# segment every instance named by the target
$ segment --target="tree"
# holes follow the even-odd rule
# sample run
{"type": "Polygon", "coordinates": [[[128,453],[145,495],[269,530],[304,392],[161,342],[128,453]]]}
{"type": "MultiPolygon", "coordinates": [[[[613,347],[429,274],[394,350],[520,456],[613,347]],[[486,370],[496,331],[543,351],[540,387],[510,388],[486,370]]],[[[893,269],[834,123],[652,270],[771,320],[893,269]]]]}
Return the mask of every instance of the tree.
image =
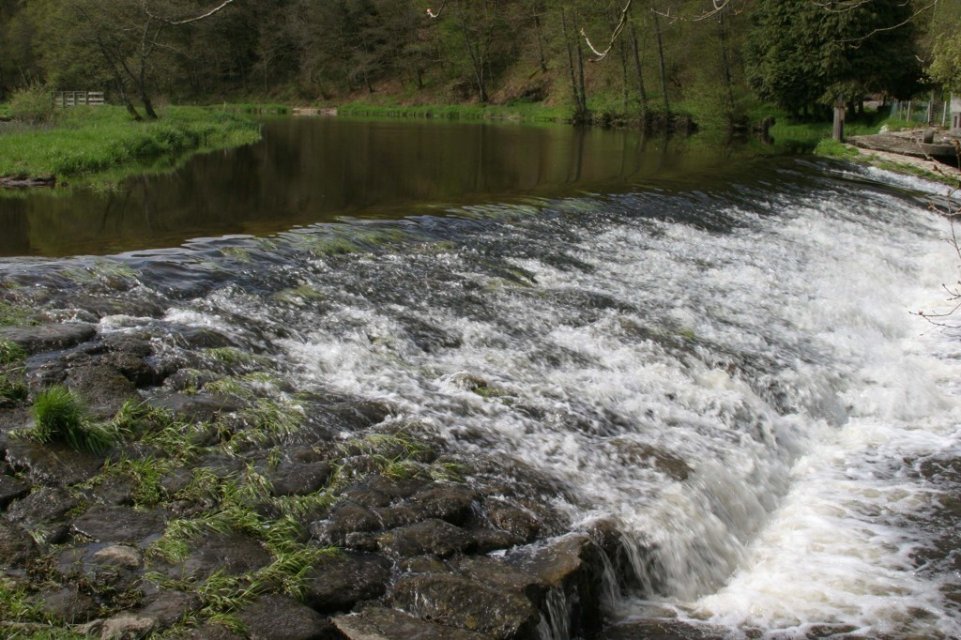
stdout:
{"type": "Polygon", "coordinates": [[[158,117],[151,97],[159,68],[157,58],[178,52],[168,35],[172,32],[215,16],[235,1],[224,0],[210,8],[198,11],[194,3],[184,0],[114,0],[110,2],[99,0],[66,0],[51,10],[48,27],[68,43],[58,63],[64,63],[63,55],[82,54],[81,59],[88,61],[99,60],[98,69],[107,74],[128,111],[136,119],[142,118],[133,103],[131,93],[139,99],[148,118],[154,119],[158,117]]]}
{"type": "Polygon", "coordinates": [[[946,89],[956,92],[961,92],[961,32],[943,35],[937,40],[932,53],[932,61],[929,69],[929,73],[932,79],[942,84],[946,89]]]}
{"type": "Polygon", "coordinates": [[[758,0],[753,16],[754,25],[750,35],[747,55],[748,81],[763,99],[771,100],[794,115],[809,113],[820,105],[841,104],[870,92],[882,92],[899,97],[908,97],[918,90],[921,71],[917,60],[915,31],[912,6],[903,0],[877,0],[853,2],[795,0],[758,0]]]}

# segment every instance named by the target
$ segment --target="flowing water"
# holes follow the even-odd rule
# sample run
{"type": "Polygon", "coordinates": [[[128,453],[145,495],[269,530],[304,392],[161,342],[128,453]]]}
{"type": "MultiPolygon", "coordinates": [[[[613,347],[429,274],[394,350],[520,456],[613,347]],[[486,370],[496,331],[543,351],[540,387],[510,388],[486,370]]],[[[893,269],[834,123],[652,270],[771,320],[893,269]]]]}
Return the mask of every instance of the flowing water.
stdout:
{"type": "Polygon", "coordinates": [[[543,497],[564,514],[569,529],[585,528],[601,518],[613,519],[630,547],[653,549],[653,560],[638,553],[636,571],[652,591],[622,597],[615,613],[620,619],[659,616],[725,629],[729,637],[822,637],[961,638],[961,561],[956,554],[961,447],[961,344],[955,332],[929,323],[914,312],[947,309],[942,283],[956,281],[957,255],[947,243],[949,225],[928,208],[940,188],[884,173],[786,158],[750,162],[732,177],[701,171],[681,182],[633,173],[629,185],[590,193],[548,195],[522,183],[516,195],[539,194],[538,200],[497,199],[505,204],[469,204],[396,220],[347,219],[295,228],[266,237],[234,236],[98,259],[8,260],[0,264],[5,281],[23,286],[78,287],[102,296],[116,290],[162,303],[162,318],[111,315],[100,321],[103,332],[190,325],[217,328],[246,349],[271,356],[274,368],[298,391],[329,391],[388,402],[394,422],[414,424],[467,458],[490,458],[539,470],[559,491],[543,497]]]}

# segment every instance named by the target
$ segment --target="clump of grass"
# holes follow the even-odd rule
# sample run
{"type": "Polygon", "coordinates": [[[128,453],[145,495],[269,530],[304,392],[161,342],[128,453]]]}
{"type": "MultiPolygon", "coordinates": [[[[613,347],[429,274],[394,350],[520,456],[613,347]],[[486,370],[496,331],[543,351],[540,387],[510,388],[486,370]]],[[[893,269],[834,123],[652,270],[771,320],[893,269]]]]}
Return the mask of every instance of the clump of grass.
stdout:
{"type": "Polygon", "coordinates": [[[62,443],[75,450],[99,453],[106,451],[116,439],[116,433],[106,426],[96,424],[90,421],[86,407],[81,399],[70,390],[62,386],[55,386],[45,390],[39,394],[33,405],[34,427],[27,432],[28,436],[41,443],[62,443]]]}
{"type": "Polygon", "coordinates": [[[0,326],[21,326],[35,324],[33,313],[28,309],[24,307],[16,305],[6,301],[0,300],[0,326]]]}
{"type": "Polygon", "coordinates": [[[26,351],[15,342],[4,340],[0,340],[0,365],[6,365],[21,362],[26,358],[26,351]]]}
{"type": "Polygon", "coordinates": [[[829,138],[825,138],[818,143],[814,150],[817,155],[842,159],[850,159],[858,157],[860,155],[857,150],[841,142],[829,138]]]}

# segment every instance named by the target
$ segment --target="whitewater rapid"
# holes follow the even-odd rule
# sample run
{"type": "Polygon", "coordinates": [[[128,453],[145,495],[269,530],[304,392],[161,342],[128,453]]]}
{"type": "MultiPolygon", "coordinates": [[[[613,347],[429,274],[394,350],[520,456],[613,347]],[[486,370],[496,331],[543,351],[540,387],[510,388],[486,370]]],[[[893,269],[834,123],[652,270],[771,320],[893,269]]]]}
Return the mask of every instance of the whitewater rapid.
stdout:
{"type": "MultiPolygon", "coordinates": [[[[511,461],[544,475],[555,489],[543,495],[574,530],[612,519],[637,556],[638,581],[652,590],[623,594],[615,607],[617,619],[663,617],[724,630],[731,637],[803,637],[817,628],[855,637],[961,637],[961,614],[949,596],[959,580],[948,550],[936,554],[940,532],[929,522],[954,485],[921,473],[925,461],[961,458],[961,338],[919,315],[951,308],[942,284],[957,281],[959,256],[948,243],[950,224],[928,206],[944,188],[883,173],[792,161],[722,190],[659,189],[457,209],[440,218],[418,217],[395,223],[346,222],[293,230],[268,241],[245,237],[225,242],[247,259],[225,267],[209,256],[176,269],[179,280],[208,279],[217,284],[173,300],[164,322],[219,328],[241,342],[272,351],[277,368],[298,392],[325,391],[381,401],[393,408],[389,422],[441,439],[465,460],[492,460],[509,470],[511,461]],[[354,243],[351,251],[318,251],[346,240],[354,243]],[[282,286],[299,294],[277,302],[282,286]]],[[[144,286],[162,289],[157,264],[173,260],[166,255],[124,258],[143,273],[144,286]]]]}

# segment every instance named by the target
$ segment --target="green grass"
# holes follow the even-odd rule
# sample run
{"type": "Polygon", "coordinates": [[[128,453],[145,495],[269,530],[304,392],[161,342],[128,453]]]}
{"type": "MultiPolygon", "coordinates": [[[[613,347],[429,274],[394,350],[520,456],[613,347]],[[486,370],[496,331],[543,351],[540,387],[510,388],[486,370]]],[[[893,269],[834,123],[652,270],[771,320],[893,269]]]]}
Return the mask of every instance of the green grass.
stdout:
{"type": "Polygon", "coordinates": [[[62,443],[75,450],[101,453],[109,448],[117,438],[115,432],[106,426],[92,423],[89,419],[86,407],[78,396],[63,386],[53,386],[40,393],[34,402],[32,410],[35,424],[26,435],[41,443],[62,443]]]}
{"type": "Polygon", "coordinates": [[[198,152],[252,143],[260,139],[260,125],[253,120],[233,113],[198,107],[167,107],[161,111],[159,121],[134,122],[121,107],[106,106],[97,108],[78,108],[59,113],[55,124],[0,135],[0,176],[56,176],[59,182],[114,183],[126,174],[140,173],[157,163],[164,169],[175,165],[177,160],[198,152]]]}
{"type": "Polygon", "coordinates": [[[570,110],[565,107],[549,107],[538,103],[522,102],[506,105],[455,104],[411,105],[389,104],[379,104],[359,101],[338,106],[338,115],[348,117],[429,119],[463,121],[484,121],[565,122],[570,119],[570,110]]]}

